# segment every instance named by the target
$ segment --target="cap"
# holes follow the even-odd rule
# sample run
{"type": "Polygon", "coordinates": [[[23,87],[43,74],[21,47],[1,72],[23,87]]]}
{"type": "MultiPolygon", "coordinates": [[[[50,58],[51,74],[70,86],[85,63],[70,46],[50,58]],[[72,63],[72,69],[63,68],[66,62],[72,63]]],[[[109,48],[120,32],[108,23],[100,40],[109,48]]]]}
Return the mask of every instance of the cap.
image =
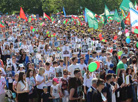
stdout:
{"type": "Polygon", "coordinates": [[[48,87],[47,86],[43,86],[43,89],[47,89],[48,87]]]}
{"type": "Polygon", "coordinates": [[[114,64],[110,64],[110,68],[113,68],[114,66],[114,64]]]}
{"type": "Polygon", "coordinates": [[[134,55],[134,54],[131,50],[129,54],[134,55]]]}
{"type": "Polygon", "coordinates": [[[24,67],[24,65],[23,64],[19,64],[19,67],[24,67]]]}
{"type": "Polygon", "coordinates": [[[56,82],[58,84],[59,83],[57,78],[53,78],[53,82],[56,82]]]}

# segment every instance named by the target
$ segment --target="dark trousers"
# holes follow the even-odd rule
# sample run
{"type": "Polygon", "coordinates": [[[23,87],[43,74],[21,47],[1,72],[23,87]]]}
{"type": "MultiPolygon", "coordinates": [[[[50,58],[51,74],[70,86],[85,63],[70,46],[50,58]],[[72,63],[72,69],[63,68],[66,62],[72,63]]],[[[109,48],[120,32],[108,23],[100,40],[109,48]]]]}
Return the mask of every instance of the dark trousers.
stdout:
{"type": "MultiPolygon", "coordinates": [[[[87,102],[87,93],[85,95],[85,102],[87,102]]],[[[88,90],[89,88],[86,86],[86,93],[88,90]]]]}
{"type": "MultiPolygon", "coordinates": [[[[50,93],[50,90],[51,86],[48,86],[48,92],[50,93]]],[[[49,99],[50,102],[53,102],[52,99],[49,99]]],[[[51,96],[52,95],[50,95],[50,96],[51,96]]]]}
{"type": "Polygon", "coordinates": [[[28,99],[28,93],[20,93],[22,94],[18,94],[18,102],[29,102],[28,99]]]}
{"type": "Polygon", "coordinates": [[[41,89],[37,89],[38,97],[38,102],[41,102],[41,95],[43,92],[43,90],[41,89]]]}

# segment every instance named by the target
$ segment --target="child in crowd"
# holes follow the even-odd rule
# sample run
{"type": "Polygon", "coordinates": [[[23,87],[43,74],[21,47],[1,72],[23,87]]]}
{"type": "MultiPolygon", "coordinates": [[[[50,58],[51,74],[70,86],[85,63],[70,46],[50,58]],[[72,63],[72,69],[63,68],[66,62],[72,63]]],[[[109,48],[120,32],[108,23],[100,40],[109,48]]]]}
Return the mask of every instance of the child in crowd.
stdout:
{"type": "Polygon", "coordinates": [[[59,83],[57,78],[53,78],[53,83],[52,81],[53,85],[51,87],[50,93],[53,99],[53,102],[59,102],[60,100],[60,94],[59,96],[60,90],[59,83]]]}
{"type": "Polygon", "coordinates": [[[107,72],[110,73],[115,74],[114,70],[113,72],[114,64],[110,64],[110,70],[107,72]]]}
{"type": "Polygon", "coordinates": [[[49,102],[51,100],[48,100],[53,98],[51,96],[50,98],[50,93],[48,93],[47,89],[49,88],[46,86],[44,86],[43,89],[44,92],[42,93],[41,98],[41,102],[49,102]]]}
{"type": "Polygon", "coordinates": [[[12,91],[12,87],[15,73],[14,72],[13,70],[12,72],[12,67],[9,65],[7,65],[6,70],[6,78],[7,84],[7,88],[10,88],[8,89],[12,91]]]}

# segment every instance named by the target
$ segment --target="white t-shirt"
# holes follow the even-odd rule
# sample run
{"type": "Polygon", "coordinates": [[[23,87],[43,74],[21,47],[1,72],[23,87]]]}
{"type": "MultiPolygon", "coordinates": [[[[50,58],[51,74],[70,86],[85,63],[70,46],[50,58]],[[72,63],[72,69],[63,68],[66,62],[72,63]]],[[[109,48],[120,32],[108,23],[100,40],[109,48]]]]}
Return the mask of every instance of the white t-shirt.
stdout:
{"type": "Polygon", "coordinates": [[[24,68],[22,71],[18,70],[17,73],[18,75],[21,71],[22,72],[26,73],[25,72],[24,68]]]}
{"type": "Polygon", "coordinates": [[[62,66],[59,66],[55,68],[55,76],[58,77],[63,77],[63,71],[66,67],[65,66],[61,67],[62,66]]]}
{"type": "Polygon", "coordinates": [[[20,90],[24,90],[22,91],[28,90],[28,84],[25,80],[24,83],[21,81],[19,81],[20,85],[21,85],[20,90]],[[25,86],[25,84],[26,84],[26,85],[25,86]]]}
{"type": "Polygon", "coordinates": [[[87,78],[86,72],[84,75],[84,80],[83,85],[88,87],[92,86],[92,79],[95,78],[96,78],[96,76],[93,72],[90,76],[89,74],[89,78],[87,78]]]}
{"type": "Polygon", "coordinates": [[[52,96],[56,97],[55,98],[55,99],[60,97],[59,94],[58,89],[59,85],[58,83],[55,87],[54,85],[51,86],[52,90],[52,96]]]}
{"type": "Polygon", "coordinates": [[[51,86],[52,84],[52,79],[54,78],[55,74],[56,73],[54,73],[50,70],[45,70],[44,76],[45,76],[46,81],[45,81],[47,86],[51,86]]]}
{"type": "MultiPolygon", "coordinates": [[[[39,75],[38,73],[35,78],[37,82],[38,81],[41,82],[44,78],[44,77],[39,75]]],[[[44,82],[38,85],[37,86],[38,89],[43,89],[43,86],[45,86],[45,83],[44,82]]]]}
{"type": "Polygon", "coordinates": [[[80,66],[82,77],[84,77],[84,74],[87,69],[87,67],[85,63],[81,64],[82,63],[79,64],[80,66]]]}
{"type": "Polygon", "coordinates": [[[74,70],[78,68],[79,68],[81,71],[80,66],[79,64],[74,65],[72,64],[68,67],[68,71],[71,73],[70,77],[74,77],[74,70]]]}

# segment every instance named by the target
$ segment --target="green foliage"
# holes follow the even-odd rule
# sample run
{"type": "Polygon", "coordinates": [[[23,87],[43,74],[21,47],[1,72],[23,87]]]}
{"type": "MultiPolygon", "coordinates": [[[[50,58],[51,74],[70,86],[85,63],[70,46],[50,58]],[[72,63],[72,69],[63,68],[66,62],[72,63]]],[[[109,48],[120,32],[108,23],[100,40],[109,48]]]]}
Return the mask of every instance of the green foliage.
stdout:
{"type": "MultiPolygon", "coordinates": [[[[67,15],[70,14],[81,14],[85,7],[89,9],[95,13],[100,14],[102,14],[104,11],[105,4],[106,4],[110,11],[117,9],[119,9],[120,3],[121,5],[122,0],[0,0],[0,11],[4,13],[7,13],[12,14],[12,12],[21,10],[20,9],[21,6],[25,12],[28,13],[37,13],[42,15],[43,11],[47,13],[48,14],[53,13],[62,12],[62,9],[64,5],[64,7],[67,15]]],[[[134,0],[130,0],[134,3],[136,1],[134,0]]],[[[137,1],[138,3],[138,0],[137,1]]]]}

